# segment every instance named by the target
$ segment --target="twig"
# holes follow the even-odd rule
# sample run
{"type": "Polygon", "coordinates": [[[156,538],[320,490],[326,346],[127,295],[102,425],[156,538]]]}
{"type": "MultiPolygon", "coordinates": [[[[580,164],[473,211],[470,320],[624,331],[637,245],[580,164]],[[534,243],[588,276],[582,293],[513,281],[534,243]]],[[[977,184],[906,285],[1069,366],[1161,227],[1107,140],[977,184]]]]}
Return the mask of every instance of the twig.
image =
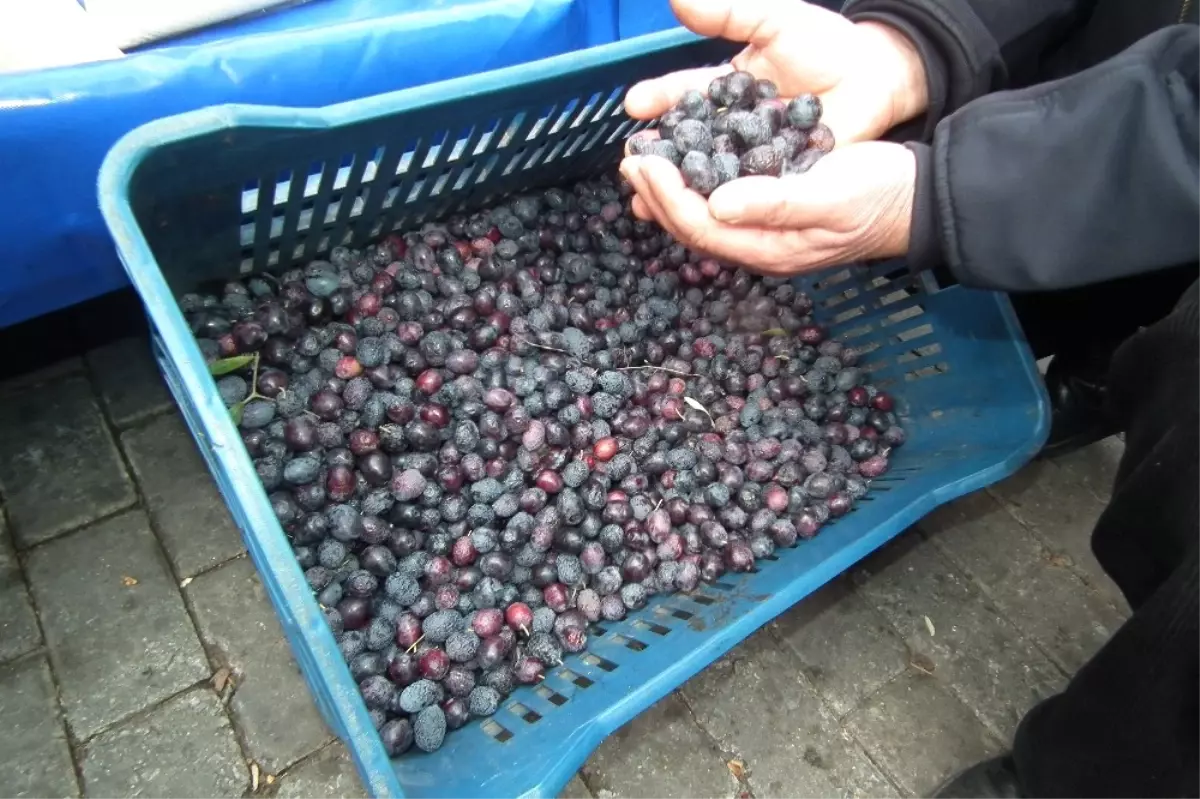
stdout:
{"type": "Polygon", "coordinates": [[[413,644],[406,650],[406,654],[412,653],[415,649],[421,642],[425,636],[422,634],[419,638],[415,640],[413,644]]]}
{"type": "Polygon", "coordinates": [[[564,354],[569,356],[571,355],[568,351],[561,349],[539,344],[517,336],[516,340],[523,343],[527,344],[532,347],[548,351],[564,354]]]}
{"type": "Polygon", "coordinates": [[[637,370],[654,370],[663,371],[668,373],[686,377],[695,376],[694,373],[680,371],[661,366],[647,365],[634,366],[617,367],[616,371],[637,370]]]}
{"type": "Polygon", "coordinates": [[[235,425],[241,422],[242,414],[249,403],[257,399],[271,402],[271,398],[266,397],[259,393],[257,389],[257,384],[261,359],[260,353],[254,352],[251,363],[252,367],[252,375],[248,395],[238,402],[229,407],[229,411],[234,419],[235,425]]]}
{"type": "Polygon", "coordinates": [[[257,388],[257,382],[259,374],[259,368],[261,359],[259,353],[256,352],[252,362],[252,376],[250,398],[261,397],[258,393],[257,388]]]}

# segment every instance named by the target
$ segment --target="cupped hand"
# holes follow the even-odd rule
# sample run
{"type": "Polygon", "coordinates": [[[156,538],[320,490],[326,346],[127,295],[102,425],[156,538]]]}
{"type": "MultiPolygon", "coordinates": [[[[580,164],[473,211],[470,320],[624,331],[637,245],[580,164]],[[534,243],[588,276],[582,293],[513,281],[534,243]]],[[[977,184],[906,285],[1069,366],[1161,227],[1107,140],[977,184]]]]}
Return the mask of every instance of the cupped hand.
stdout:
{"type": "Polygon", "coordinates": [[[787,276],[835,265],[869,259],[901,256],[908,251],[916,173],[915,156],[902,145],[878,142],[861,142],[836,149],[803,174],[775,177],[742,177],[718,187],[707,199],[686,186],[679,171],[667,160],[657,156],[629,156],[622,161],[621,172],[634,188],[633,211],[641,218],[658,222],[685,246],[767,275],[787,276]]]}
{"type": "Polygon", "coordinates": [[[878,138],[888,129],[923,113],[928,103],[923,65],[912,43],[897,31],[875,23],[853,23],[835,12],[801,0],[672,0],[672,8],[682,24],[697,34],[748,43],[730,65],[678,72],[636,84],[628,91],[624,108],[633,118],[650,120],[669,110],[688,89],[704,91],[715,77],[737,69],[774,82],[786,99],[807,92],[820,96],[824,107],[823,122],[833,130],[839,145],[878,138]]]}

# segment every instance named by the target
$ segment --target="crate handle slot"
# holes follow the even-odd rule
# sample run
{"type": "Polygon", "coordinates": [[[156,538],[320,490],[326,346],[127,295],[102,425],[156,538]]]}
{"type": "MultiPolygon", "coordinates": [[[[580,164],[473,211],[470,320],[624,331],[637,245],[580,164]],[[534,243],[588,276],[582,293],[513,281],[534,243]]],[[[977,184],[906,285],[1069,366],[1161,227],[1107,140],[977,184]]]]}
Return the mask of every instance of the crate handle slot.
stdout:
{"type": "Polygon", "coordinates": [[[493,719],[487,719],[481,723],[481,729],[487,734],[499,743],[504,743],[513,738],[514,734],[506,728],[493,719]]]}
{"type": "Polygon", "coordinates": [[[536,711],[518,702],[514,702],[509,705],[507,709],[527,723],[533,724],[541,720],[543,716],[536,711]]]}
{"type": "Polygon", "coordinates": [[[535,693],[553,705],[560,707],[566,704],[569,700],[569,698],[543,685],[539,685],[535,690],[535,693]]]}

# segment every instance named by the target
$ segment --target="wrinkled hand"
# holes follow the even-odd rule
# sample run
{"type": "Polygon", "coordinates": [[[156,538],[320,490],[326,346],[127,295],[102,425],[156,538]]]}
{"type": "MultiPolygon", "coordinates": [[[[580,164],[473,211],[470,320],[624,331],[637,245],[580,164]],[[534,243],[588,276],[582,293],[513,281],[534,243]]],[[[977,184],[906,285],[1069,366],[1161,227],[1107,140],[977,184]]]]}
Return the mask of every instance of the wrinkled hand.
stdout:
{"type": "Polygon", "coordinates": [[[923,114],[928,102],[924,68],[914,46],[903,35],[888,27],[871,22],[854,23],[834,12],[800,0],[672,0],[672,7],[681,24],[698,34],[747,43],[747,47],[726,66],[682,71],[634,85],[626,95],[625,110],[633,118],[650,120],[668,111],[688,89],[706,90],[711,80],[734,69],[748,71],[757,78],[773,80],[785,99],[809,92],[821,97],[824,109],[822,121],[832,129],[839,144],[876,139],[893,126],[923,114]]]}
{"type": "Polygon", "coordinates": [[[620,170],[636,191],[632,209],[641,218],[658,222],[686,246],[764,274],[786,276],[858,260],[900,256],[908,251],[916,169],[915,156],[902,145],[878,142],[864,142],[837,148],[804,174],[781,177],[743,177],[720,186],[707,199],[686,187],[681,174],[668,160],[655,156],[633,156],[623,159],[620,170]]]}

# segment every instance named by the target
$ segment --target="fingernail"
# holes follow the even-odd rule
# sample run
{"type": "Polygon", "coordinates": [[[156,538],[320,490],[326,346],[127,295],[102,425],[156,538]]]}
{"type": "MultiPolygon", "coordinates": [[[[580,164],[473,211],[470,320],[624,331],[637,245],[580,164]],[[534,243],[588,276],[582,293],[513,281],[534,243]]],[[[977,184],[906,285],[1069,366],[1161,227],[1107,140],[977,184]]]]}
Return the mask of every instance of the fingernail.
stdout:
{"type": "Polygon", "coordinates": [[[620,172],[627,180],[638,176],[640,169],[639,157],[635,156],[628,156],[621,161],[620,168],[620,172]]]}

